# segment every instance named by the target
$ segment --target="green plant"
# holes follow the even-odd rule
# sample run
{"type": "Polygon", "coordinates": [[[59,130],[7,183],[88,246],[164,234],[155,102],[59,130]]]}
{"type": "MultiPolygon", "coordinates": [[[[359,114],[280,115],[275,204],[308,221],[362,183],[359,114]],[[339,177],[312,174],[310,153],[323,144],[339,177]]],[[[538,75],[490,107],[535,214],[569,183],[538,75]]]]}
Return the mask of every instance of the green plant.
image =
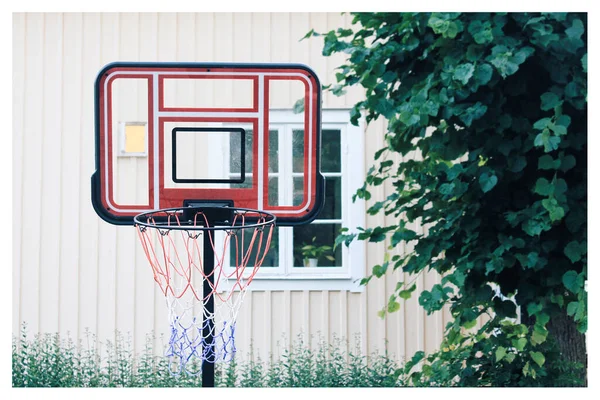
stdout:
{"type": "MultiPolygon", "coordinates": [[[[585,287],[587,274],[587,15],[583,13],[355,13],[352,28],[305,35],[324,37],[323,55],[339,53],[347,57],[336,73],[337,84],[327,88],[337,95],[353,84],[363,86],[366,96],[351,111],[352,124],[364,117],[367,123],[382,117],[388,121],[384,147],[376,152],[365,182],[353,197],[369,201],[368,215],[387,214],[389,224],[350,232],[346,229],[336,240],[336,245],[356,240],[387,242],[389,249],[412,241],[415,250],[405,254],[389,251],[362,284],[398,268],[414,277],[399,283],[380,315],[395,311],[415,292],[414,276],[432,268],[443,276],[440,283],[419,293],[419,302],[429,314],[449,305],[454,320],[446,327],[446,349],[427,357],[418,353],[421,370],[411,372],[418,381],[433,379],[434,370],[444,374],[446,384],[505,385],[538,382],[554,386],[561,361],[586,366],[587,294],[585,287]],[[491,370],[498,364],[528,379],[504,379],[491,370]],[[385,198],[372,198],[371,189],[386,183],[395,190],[385,198]],[[473,335],[467,334],[481,315],[487,315],[490,321],[473,335]],[[410,228],[414,223],[427,225],[426,233],[419,233],[410,228]],[[545,341],[555,341],[557,351],[551,351],[545,341]],[[520,317],[522,324],[509,322],[520,317]]],[[[585,369],[579,370],[579,384],[585,384],[585,369]]]]}
{"type": "MultiPolygon", "coordinates": [[[[175,375],[171,373],[168,359],[154,354],[153,344],[155,338],[149,334],[146,338],[145,346],[140,355],[132,351],[131,340],[116,332],[114,342],[99,343],[89,331],[77,345],[70,340],[61,338],[58,334],[37,335],[28,339],[25,324],[19,338],[13,338],[12,349],[12,387],[201,387],[201,376],[175,375]]],[[[388,356],[375,353],[367,357],[362,355],[357,343],[354,351],[343,351],[349,344],[341,339],[335,339],[329,344],[320,337],[314,349],[299,336],[290,349],[285,349],[281,358],[272,358],[267,363],[254,355],[252,348],[244,361],[235,356],[229,364],[216,364],[215,383],[217,387],[367,387],[400,386],[404,383],[395,372],[400,366],[388,356]]]]}
{"type": "Polygon", "coordinates": [[[303,244],[301,248],[301,252],[304,259],[318,259],[324,256],[326,258],[331,261],[335,261],[335,259],[332,255],[327,253],[332,251],[333,247],[332,246],[324,245],[318,246],[316,243],[316,237],[313,237],[311,242],[303,244]]]}

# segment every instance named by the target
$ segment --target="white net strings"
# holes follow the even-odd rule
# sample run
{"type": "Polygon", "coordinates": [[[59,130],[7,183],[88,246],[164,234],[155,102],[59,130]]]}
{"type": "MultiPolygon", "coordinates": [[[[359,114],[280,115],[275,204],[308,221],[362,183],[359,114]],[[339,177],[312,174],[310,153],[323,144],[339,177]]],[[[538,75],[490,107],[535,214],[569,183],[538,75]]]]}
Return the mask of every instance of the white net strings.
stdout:
{"type": "MultiPolygon", "coordinates": [[[[165,225],[150,228],[146,226],[137,225],[138,235],[153,272],[155,281],[165,296],[171,329],[169,342],[165,354],[169,359],[171,373],[178,375],[183,372],[192,375],[200,375],[202,362],[229,362],[236,352],[235,335],[237,317],[245,296],[248,286],[258,271],[269,249],[274,225],[251,228],[235,227],[225,227],[210,234],[197,227],[196,218],[201,217],[208,226],[208,219],[200,212],[194,219],[194,226],[181,230],[169,229],[169,226],[181,226],[177,215],[165,225]],[[215,254],[213,273],[205,274],[203,262],[203,240],[206,235],[215,254]],[[215,312],[209,312],[205,306],[212,297],[215,312]],[[234,246],[235,250],[228,258],[229,246],[234,246]],[[206,282],[209,290],[204,291],[206,282]]],[[[243,215],[235,215],[233,226],[238,218],[242,218],[240,225],[244,225],[243,215]]]]}

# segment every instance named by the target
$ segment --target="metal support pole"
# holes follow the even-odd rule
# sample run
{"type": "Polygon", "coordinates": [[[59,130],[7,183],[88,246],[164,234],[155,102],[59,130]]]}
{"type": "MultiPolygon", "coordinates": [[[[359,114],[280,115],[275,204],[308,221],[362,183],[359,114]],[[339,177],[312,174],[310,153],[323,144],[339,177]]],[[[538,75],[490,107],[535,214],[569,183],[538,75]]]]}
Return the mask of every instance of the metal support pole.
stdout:
{"type": "MultiPolygon", "coordinates": [[[[207,348],[202,350],[208,357],[206,358],[214,358],[215,347],[214,340],[214,297],[212,293],[214,281],[213,270],[214,272],[214,250],[210,242],[214,240],[214,234],[211,230],[207,230],[203,235],[203,263],[205,279],[203,283],[203,291],[205,298],[203,302],[204,311],[204,318],[209,318],[203,322],[203,327],[202,332],[207,348]],[[211,293],[208,297],[207,293],[211,293]]],[[[214,362],[204,359],[202,363],[202,387],[215,387],[215,367],[214,362]]]]}

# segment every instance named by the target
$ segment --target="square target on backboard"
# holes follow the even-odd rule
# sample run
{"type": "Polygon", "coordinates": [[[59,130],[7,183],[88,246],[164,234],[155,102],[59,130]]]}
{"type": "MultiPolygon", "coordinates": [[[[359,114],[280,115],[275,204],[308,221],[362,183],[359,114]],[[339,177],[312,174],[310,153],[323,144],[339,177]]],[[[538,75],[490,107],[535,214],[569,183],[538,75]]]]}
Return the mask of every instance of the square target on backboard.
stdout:
{"type": "Polygon", "coordinates": [[[324,203],[324,179],[320,172],[320,150],[321,86],[315,73],[305,65],[291,64],[156,63],[112,63],[103,68],[97,76],[95,90],[96,170],[92,177],[92,202],[97,213],[108,222],[121,225],[133,224],[133,217],[144,212],[177,207],[196,202],[227,202],[236,207],[265,211],[276,215],[279,226],[307,223],[316,218],[324,203]],[[286,133],[269,129],[274,112],[292,109],[299,101],[304,103],[300,127],[293,131],[293,147],[280,145],[291,141],[278,136],[286,133]],[[280,186],[292,184],[293,188],[284,188],[280,186]]]}

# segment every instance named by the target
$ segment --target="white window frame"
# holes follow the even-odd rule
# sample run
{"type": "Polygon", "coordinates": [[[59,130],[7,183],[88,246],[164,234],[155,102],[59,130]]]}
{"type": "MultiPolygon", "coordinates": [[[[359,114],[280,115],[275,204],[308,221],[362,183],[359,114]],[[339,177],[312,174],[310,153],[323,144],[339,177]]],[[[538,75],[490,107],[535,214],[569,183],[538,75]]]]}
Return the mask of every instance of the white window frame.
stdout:
{"type": "MultiPolygon", "coordinates": [[[[294,267],[293,262],[293,247],[292,227],[281,227],[279,239],[279,267],[261,267],[248,289],[257,291],[272,290],[348,290],[360,293],[365,288],[358,283],[365,276],[366,254],[366,244],[362,241],[353,241],[350,246],[341,245],[342,259],[342,267],[294,267]]],[[[341,151],[342,213],[340,225],[355,233],[357,226],[365,226],[366,212],[364,199],[352,202],[352,195],[363,185],[365,177],[364,128],[362,120],[358,127],[350,124],[350,111],[346,109],[328,109],[322,111],[321,130],[334,129],[340,130],[341,151]]],[[[290,130],[303,127],[303,113],[295,114],[290,110],[272,110],[269,116],[270,130],[282,129],[290,130]]],[[[225,267],[228,273],[234,272],[232,267],[225,267]]],[[[229,266],[228,255],[224,261],[229,266]]],[[[338,223],[325,220],[323,223],[338,223]]],[[[280,191],[280,201],[282,196],[284,191],[280,191]]],[[[283,167],[280,162],[279,173],[283,167]]]]}

